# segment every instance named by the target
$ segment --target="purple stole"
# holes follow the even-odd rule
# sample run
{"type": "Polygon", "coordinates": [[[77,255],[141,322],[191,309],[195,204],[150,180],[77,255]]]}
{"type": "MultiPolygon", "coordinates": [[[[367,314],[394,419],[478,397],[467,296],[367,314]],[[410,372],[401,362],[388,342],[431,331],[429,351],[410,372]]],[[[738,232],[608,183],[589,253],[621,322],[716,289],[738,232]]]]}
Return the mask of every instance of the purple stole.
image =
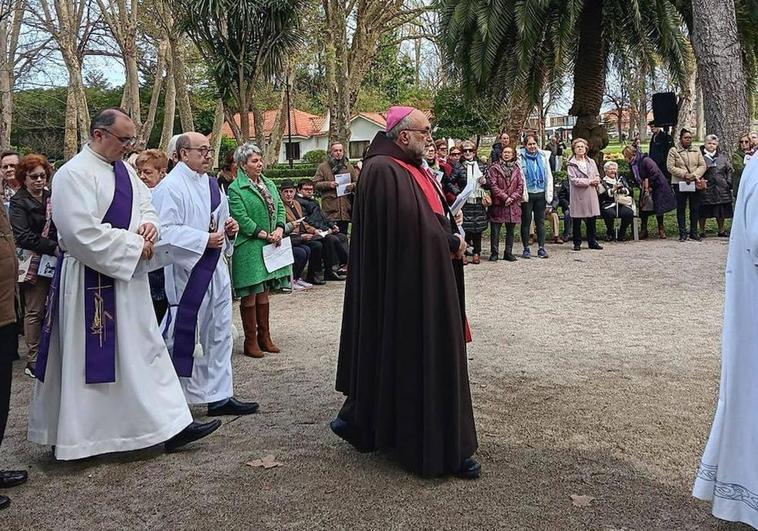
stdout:
{"type": "MultiPolygon", "coordinates": [[[[115,280],[86,266],[84,270],[85,290],[85,380],[87,384],[106,383],[115,382],[116,319],[115,294],[115,280]]],[[[115,189],[113,199],[103,219],[103,223],[108,223],[114,228],[128,230],[130,225],[133,201],[133,190],[128,170],[122,161],[114,162],[115,189]]],[[[35,368],[35,375],[40,381],[44,382],[52,326],[57,314],[59,302],[60,275],[64,254],[60,253],[47,301],[45,317],[43,323],[37,362],[35,368]]]]}
{"type": "MultiPolygon", "coordinates": [[[[178,305],[174,330],[173,363],[178,376],[183,377],[191,377],[193,370],[197,319],[200,307],[212,279],[222,251],[222,248],[214,249],[206,248],[202,256],[192,269],[178,305]]],[[[209,177],[210,199],[210,211],[211,217],[220,204],[221,198],[219,185],[215,179],[209,177]]]]}

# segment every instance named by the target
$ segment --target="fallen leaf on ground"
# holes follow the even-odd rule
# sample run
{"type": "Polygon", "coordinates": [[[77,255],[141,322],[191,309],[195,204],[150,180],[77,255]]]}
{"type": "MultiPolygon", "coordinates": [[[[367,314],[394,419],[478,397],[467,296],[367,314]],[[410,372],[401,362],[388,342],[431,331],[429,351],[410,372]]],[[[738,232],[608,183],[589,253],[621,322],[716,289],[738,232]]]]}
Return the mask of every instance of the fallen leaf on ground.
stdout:
{"type": "Polygon", "coordinates": [[[275,460],[275,456],[271,454],[264,457],[260,459],[256,459],[252,461],[246,463],[247,466],[254,467],[261,467],[267,469],[282,466],[282,463],[275,460]]]}
{"type": "Polygon", "coordinates": [[[572,504],[577,507],[588,507],[595,498],[591,496],[581,495],[572,494],[571,496],[572,504]]]}

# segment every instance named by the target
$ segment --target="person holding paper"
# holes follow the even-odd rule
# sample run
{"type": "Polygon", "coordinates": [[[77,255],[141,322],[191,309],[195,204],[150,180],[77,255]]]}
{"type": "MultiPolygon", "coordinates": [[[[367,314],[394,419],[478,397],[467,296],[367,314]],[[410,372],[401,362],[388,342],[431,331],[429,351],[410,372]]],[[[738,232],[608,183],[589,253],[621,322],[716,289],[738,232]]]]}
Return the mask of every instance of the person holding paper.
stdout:
{"type": "Polygon", "coordinates": [[[241,300],[240,309],[245,337],[243,354],[255,358],[264,358],[264,352],[277,353],[281,351],[271,340],[269,322],[269,291],[290,288],[291,266],[286,266],[269,272],[265,266],[262,248],[269,244],[279,244],[283,239],[286,220],[285,209],[275,183],[263,175],[263,153],[255,144],[246,143],[236,149],[235,158],[238,167],[237,177],[229,188],[229,204],[232,217],[239,222],[240,231],[234,243],[235,252],[232,267],[235,293],[241,300]]]}
{"type": "Polygon", "coordinates": [[[302,208],[302,213],[307,223],[316,229],[318,235],[322,238],[323,250],[323,260],[325,269],[324,280],[331,281],[344,281],[346,277],[349,247],[347,235],[341,232],[338,226],[328,219],[322,210],[318,202],[314,197],[314,185],[312,179],[301,179],[298,184],[298,192],[296,200],[302,208]]]}
{"type": "Polygon", "coordinates": [[[640,239],[648,239],[648,219],[651,214],[655,214],[659,239],[665,239],[664,220],[664,214],[676,208],[676,200],[671,185],[662,171],[651,157],[647,156],[640,150],[632,146],[626,146],[622,152],[625,159],[630,165],[635,180],[641,188],[639,209],[642,227],[640,239]],[[652,199],[652,210],[645,210],[646,197],[652,199]]]}
{"type": "Polygon", "coordinates": [[[358,172],[349,161],[345,154],[343,144],[339,142],[334,142],[330,145],[328,159],[318,166],[313,180],[317,191],[321,194],[321,208],[328,219],[338,227],[341,233],[347,235],[351,216],[351,199],[355,184],[358,178],[358,172]]]}
{"type": "Polygon", "coordinates": [[[42,261],[48,262],[58,255],[57,232],[51,218],[50,193],[46,188],[53,169],[44,155],[30,154],[21,159],[15,173],[22,186],[10,201],[9,216],[17,246],[22,249],[29,251],[29,258],[31,262],[20,287],[25,301],[24,326],[24,337],[27,348],[27,360],[25,371],[28,377],[33,377],[45,308],[45,304],[51,281],[40,268],[42,261]]]}
{"type": "Polygon", "coordinates": [[[687,241],[688,234],[685,217],[686,207],[689,202],[689,216],[690,220],[689,239],[697,241],[701,241],[697,231],[697,225],[699,217],[700,192],[704,185],[703,176],[706,170],[706,165],[702,154],[699,149],[692,145],[693,137],[692,133],[686,129],[681,129],[679,137],[679,146],[671,147],[667,159],[667,167],[671,175],[671,180],[676,200],[677,218],[679,233],[679,242],[687,241]]]}
{"type": "Polygon", "coordinates": [[[428,477],[451,474],[470,479],[479,478],[480,466],[472,456],[478,447],[467,370],[462,255],[466,246],[436,180],[421,166],[426,145],[431,139],[431,125],[422,111],[407,107],[392,107],[387,114],[387,133],[379,132],[372,142],[357,189],[353,219],[353,237],[343,313],[336,386],[347,398],[331,426],[334,433],[361,451],[385,451],[409,471],[428,477]]]}
{"type": "Polygon", "coordinates": [[[169,307],[161,327],[188,404],[207,404],[208,416],[253,414],[258,410],[258,403],[238,401],[233,395],[232,356],[232,297],[230,278],[223,258],[232,254],[234,240],[238,231],[238,223],[230,217],[227,199],[216,180],[206,174],[214,155],[206,136],[191,131],[179,137],[176,143],[177,163],[172,170],[152,192],[152,200],[162,225],[161,237],[156,246],[156,261],[165,263],[165,291],[169,307]]]}

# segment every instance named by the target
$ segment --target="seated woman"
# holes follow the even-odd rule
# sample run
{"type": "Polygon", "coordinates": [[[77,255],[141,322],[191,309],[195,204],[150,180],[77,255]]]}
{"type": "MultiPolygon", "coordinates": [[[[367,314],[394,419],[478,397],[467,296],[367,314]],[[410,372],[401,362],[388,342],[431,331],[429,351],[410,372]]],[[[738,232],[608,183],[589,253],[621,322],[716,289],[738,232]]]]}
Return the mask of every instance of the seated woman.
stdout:
{"type": "Polygon", "coordinates": [[[706,171],[703,177],[707,182],[707,186],[702,192],[699,211],[700,238],[705,237],[705,223],[708,218],[716,218],[719,237],[729,237],[724,226],[726,218],[731,219],[733,215],[732,198],[732,178],[733,170],[729,160],[718,147],[720,142],[716,135],[710,134],[705,137],[705,145],[701,147],[706,165],[706,171]]]}
{"type": "Polygon", "coordinates": [[[609,161],[604,164],[604,176],[601,180],[601,185],[598,189],[601,215],[604,219],[607,230],[606,241],[624,241],[629,227],[633,221],[634,215],[634,203],[629,185],[623,176],[618,176],[618,164],[613,161],[609,161]],[[621,219],[619,233],[615,233],[615,218],[621,219]]]}

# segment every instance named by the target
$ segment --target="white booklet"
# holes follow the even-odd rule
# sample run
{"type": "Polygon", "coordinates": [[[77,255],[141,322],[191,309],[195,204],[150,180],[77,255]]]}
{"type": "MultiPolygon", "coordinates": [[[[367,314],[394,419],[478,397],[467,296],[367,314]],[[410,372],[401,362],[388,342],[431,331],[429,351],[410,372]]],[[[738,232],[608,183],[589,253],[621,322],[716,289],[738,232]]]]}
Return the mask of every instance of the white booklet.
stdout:
{"type": "Polygon", "coordinates": [[[688,183],[685,181],[681,181],[678,183],[679,187],[679,191],[682,192],[696,192],[696,185],[694,181],[688,183]]]}
{"type": "Polygon", "coordinates": [[[52,278],[55,272],[57,260],[57,258],[53,256],[44,254],[40,258],[38,272],[38,276],[52,278]]]}
{"type": "Polygon", "coordinates": [[[465,187],[456,198],[450,209],[453,215],[457,215],[474,191],[475,183],[475,179],[470,179],[465,187]]]}
{"type": "Polygon", "coordinates": [[[347,188],[351,183],[351,177],[350,173],[344,173],[335,175],[335,180],[337,184],[336,192],[338,197],[348,195],[347,188]]]}
{"type": "Polygon", "coordinates": [[[288,237],[282,239],[279,246],[272,244],[265,245],[262,249],[264,263],[267,270],[270,273],[283,267],[293,264],[294,260],[292,249],[291,239],[288,237]]]}

